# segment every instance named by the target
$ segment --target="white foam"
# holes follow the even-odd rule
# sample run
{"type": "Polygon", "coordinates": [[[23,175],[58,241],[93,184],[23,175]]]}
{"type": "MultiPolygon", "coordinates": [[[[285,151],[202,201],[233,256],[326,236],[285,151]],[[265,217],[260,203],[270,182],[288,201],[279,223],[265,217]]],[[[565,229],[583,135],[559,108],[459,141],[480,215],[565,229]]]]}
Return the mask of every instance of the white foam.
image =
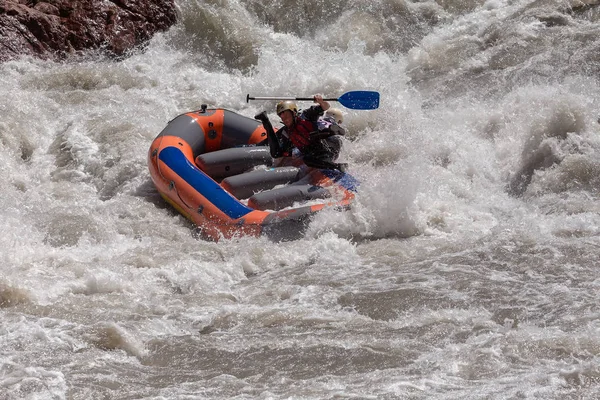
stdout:
{"type": "MultiPolygon", "coordinates": [[[[270,24],[268,16],[289,1],[183,2],[184,23],[154,38],[146,50],[122,61],[83,61],[63,64],[25,58],[0,65],[0,171],[5,180],[0,194],[2,337],[8,367],[3,367],[0,383],[12,397],[62,398],[108,393],[103,385],[121,386],[120,397],[227,395],[231,397],[325,397],[414,396],[555,396],[574,390],[595,394],[587,383],[598,379],[594,363],[597,303],[598,213],[599,93],[596,28],[570,15],[569,26],[541,25],[545,8],[529,2],[466,4],[459,10],[428,3],[333,1],[330,17],[317,10],[302,32],[270,24]],[[317,215],[300,241],[276,243],[264,238],[237,238],[214,243],[195,238],[192,225],[162,201],[150,183],[146,162],[148,145],[172,117],[203,105],[228,107],[250,117],[265,109],[275,124],[274,101],[246,102],[246,95],[337,96],[350,90],[375,90],[381,93],[381,108],[371,111],[344,109],[347,132],[342,158],[361,183],[352,210],[341,213],[329,210],[317,215]],[[509,193],[510,181],[541,147],[558,163],[536,165],[520,197],[509,193]],[[176,346],[183,337],[193,344],[182,346],[181,363],[162,369],[151,364],[155,348],[176,346]],[[318,371],[298,348],[337,357],[339,369],[318,371]],[[227,20],[206,47],[202,34],[210,12],[227,20]],[[420,29],[409,52],[397,19],[415,17],[409,26],[420,29]],[[201,349],[206,357],[222,358],[221,367],[208,371],[192,356],[201,349]],[[382,349],[364,370],[343,360],[372,353],[373,348],[382,349]],[[265,359],[290,361],[275,371],[265,359]],[[522,305],[524,315],[508,310],[512,304],[522,305]],[[105,373],[111,376],[85,393],[105,373]],[[143,383],[127,381],[129,372],[143,383]],[[417,297],[402,298],[403,289],[417,297]],[[219,44],[228,56],[216,54],[219,44]]],[[[326,3],[293,1],[293,11],[326,3]]]]}

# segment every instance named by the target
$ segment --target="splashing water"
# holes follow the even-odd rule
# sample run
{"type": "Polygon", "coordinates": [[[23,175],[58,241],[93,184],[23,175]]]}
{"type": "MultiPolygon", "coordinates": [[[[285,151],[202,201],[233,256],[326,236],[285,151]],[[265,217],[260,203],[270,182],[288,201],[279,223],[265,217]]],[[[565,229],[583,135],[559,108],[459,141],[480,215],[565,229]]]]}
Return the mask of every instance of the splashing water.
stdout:
{"type": "Polygon", "coordinates": [[[186,0],[177,3],[182,19],[170,31],[153,38],[146,50],[122,61],[90,59],[58,64],[27,58],[0,64],[0,168],[3,174],[0,297],[0,399],[181,398],[594,398],[600,396],[600,327],[598,263],[600,256],[600,81],[600,34],[598,3],[471,1],[426,2],[337,0],[186,0]],[[309,96],[316,93],[337,96],[349,90],[375,90],[381,92],[381,107],[374,111],[344,110],[347,133],[342,156],[362,183],[353,209],[344,213],[326,211],[314,218],[304,239],[276,244],[265,238],[243,238],[215,243],[197,239],[192,225],[163,202],[151,183],[145,160],[150,143],[172,117],[207,103],[251,116],[266,109],[274,122],[273,101],[245,103],[245,94],[309,96]]]}

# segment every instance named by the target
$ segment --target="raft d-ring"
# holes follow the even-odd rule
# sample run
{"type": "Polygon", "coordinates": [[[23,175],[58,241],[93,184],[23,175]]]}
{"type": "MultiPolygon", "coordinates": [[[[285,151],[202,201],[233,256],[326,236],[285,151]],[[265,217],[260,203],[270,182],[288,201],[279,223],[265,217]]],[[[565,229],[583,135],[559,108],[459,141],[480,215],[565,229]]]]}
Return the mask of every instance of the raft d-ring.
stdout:
{"type": "Polygon", "coordinates": [[[198,214],[202,214],[203,210],[204,210],[204,206],[202,205],[201,204],[198,208],[197,212],[198,214]]]}
{"type": "Polygon", "coordinates": [[[175,186],[175,182],[173,181],[172,180],[169,184],[169,190],[172,190],[175,186]]]}
{"type": "Polygon", "coordinates": [[[154,157],[156,156],[158,152],[158,148],[155,148],[151,154],[153,158],[154,157]]]}

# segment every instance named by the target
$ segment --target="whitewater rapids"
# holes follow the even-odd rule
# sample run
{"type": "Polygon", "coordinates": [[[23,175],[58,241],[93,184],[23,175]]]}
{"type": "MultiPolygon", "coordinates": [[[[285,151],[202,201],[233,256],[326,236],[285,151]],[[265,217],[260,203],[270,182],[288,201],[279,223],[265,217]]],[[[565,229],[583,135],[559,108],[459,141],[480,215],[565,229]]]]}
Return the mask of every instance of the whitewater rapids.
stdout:
{"type": "Polygon", "coordinates": [[[113,61],[91,55],[61,64],[26,58],[0,64],[0,173],[4,179],[0,199],[0,399],[325,399],[329,398],[418,399],[591,399],[600,397],[600,13],[597,1],[459,0],[409,2],[398,0],[179,0],[180,23],[125,60],[113,61]],[[264,238],[242,238],[215,243],[203,240],[194,227],[162,200],[151,183],[145,158],[151,141],[175,115],[207,105],[228,108],[250,117],[266,109],[275,123],[274,102],[246,102],[246,94],[308,96],[317,93],[333,96],[352,90],[375,90],[381,93],[381,107],[375,111],[344,110],[347,134],[342,158],[362,184],[353,210],[319,214],[302,240],[277,243],[264,238]]]}

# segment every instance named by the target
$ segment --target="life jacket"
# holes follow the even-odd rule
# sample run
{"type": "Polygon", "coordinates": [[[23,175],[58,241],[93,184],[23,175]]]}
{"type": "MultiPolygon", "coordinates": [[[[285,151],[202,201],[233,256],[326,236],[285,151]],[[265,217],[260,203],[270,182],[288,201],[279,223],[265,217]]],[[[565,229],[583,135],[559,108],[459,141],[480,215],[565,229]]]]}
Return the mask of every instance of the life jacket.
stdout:
{"type": "Polygon", "coordinates": [[[301,151],[310,145],[311,141],[310,134],[318,129],[317,124],[311,121],[301,118],[296,118],[294,126],[290,129],[286,129],[287,131],[288,137],[294,146],[298,148],[301,151]]]}
{"type": "Polygon", "coordinates": [[[315,121],[305,118],[302,115],[295,118],[295,123],[291,129],[286,128],[281,132],[290,140],[291,144],[302,152],[304,152],[311,146],[317,145],[321,140],[334,135],[345,135],[345,130],[337,124],[333,118],[327,117],[320,117],[315,121]]]}

